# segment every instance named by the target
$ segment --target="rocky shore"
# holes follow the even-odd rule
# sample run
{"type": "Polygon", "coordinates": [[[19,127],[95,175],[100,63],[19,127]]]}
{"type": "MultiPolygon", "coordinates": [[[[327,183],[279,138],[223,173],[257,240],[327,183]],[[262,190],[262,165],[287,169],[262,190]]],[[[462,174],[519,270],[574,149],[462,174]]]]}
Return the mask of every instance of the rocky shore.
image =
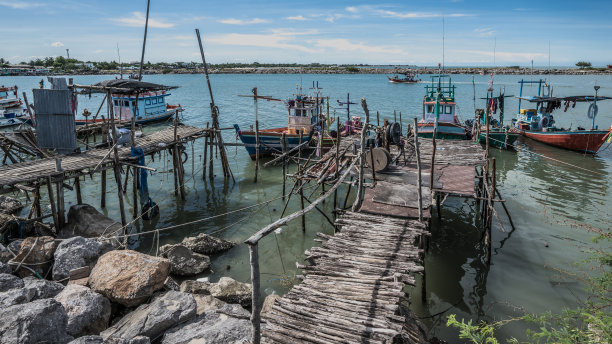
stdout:
{"type": "MultiPolygon", "coordinates": [[[[88,205],[71,206],[68,225],[58,230],[50,229],[50,235],[33,235],[23,239],[12,240],[7,246],[0,244],[0,343],[113,343],[132,344],[159,343],[168,344],[197,342],[208,343],[241,343],[251,339],[250,312],[244,307],[250,307],[252,286],[223,276],[216,284],[204,279],[186,279],[179,285],[174,279],[192,277],[209,269],[212,255],[232,249],[233,243],[204,234],[186,238],[180,243],[162,246],[157,257],[121,247],[117,231],[121,226],[104,216],[88,205]]],[[[5,233],[20,208],[20,202],[3,197],[0,201],[0,233],[5,233]]]]}
{"type": "MultiPolygon", "coordinates": [[[[402,68],[347,67],[340,66],[338,67],[253,67],[231,68],[215,68],[209,69],[209,73],[214,74],[297,74],[301,73],[306,74],[375,74],[392,75],[410,72],[423,75],[432,74],[436,74],[440,71],[436,68],[422,67],[402,68]]],[[[513,67],[462,67],[458,68],[446,68],[443,72],[446,74],[481,74],[486,75],[492,73],[499,75],[530,75],[532,72],[531,68],[513,67]]],[[[534,69],[532,74],[539,75],[612,75],[612,69],[598,68],[587,69],[569,68],[553,68],[551,69],[534,69]]],[[[203,74],[203,69],[179,69],[163,70],[147,69],[144,74],[203,74]]],[[[119,74],[119,70],[105,70],[101,71],[91,70],[69,72],[70,75],[115,75],[119,74]]],[[[65,75],[63,72],[56,75],[65,75]]]]}

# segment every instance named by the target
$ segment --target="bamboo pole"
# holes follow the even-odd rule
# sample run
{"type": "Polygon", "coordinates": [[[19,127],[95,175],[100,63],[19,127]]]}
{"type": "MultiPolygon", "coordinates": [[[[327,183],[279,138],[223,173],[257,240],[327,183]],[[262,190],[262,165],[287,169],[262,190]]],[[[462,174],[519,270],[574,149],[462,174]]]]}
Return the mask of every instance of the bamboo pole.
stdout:
{"type": "Polygon", "coordinates": [[[179,187],[182,201],[183,200],[185,200],[185,196],[184,177],[184,168],[181,150],[177,147],[179,147],[178,141],[179,143],[181,139],[181,137],[177,135],[176,140],[177,138],[177,143],[175,144],[175,148],[176,154],[178,171],[177,172],[179,179],[179,187]]]}
{"type": "MultiPolygon", "coordinates": [[[[339,117],[336,118],[337,128],[336,147],[335,162],[336,170],[334,175],[339,176],[340,170],[339,172],[340,166],[339,167],[340,143],[340,137],[341,139],[340,130],[340,121],[339,117]]],[[[333,209],[334,218],[338,217],[337,216],[337,206],[338,192],[336,189],[334,192],[334,202],[333,209]]]]}
{"type": "Polygon", "coordinates": [[[213,158],[214,150],[214,127],[211,127],[213,134],[209,136],[210,141],[209,145],[210,149],[209,154],[209,179],[214,179],[214,162],[213,158]]]}
{"type": "MultiPolygon", "coordinates": [[[[300,205],[303,212],[304,208],[304,203],[303,186],[302,188],[303,183],[301,179],[299,179],[300,177],[297,178],[301,181],[299,181],[300,205]]],[[[306,228],[305,213],[303,213],[301,219],[302,231],[305,232],[306,228]]],[[[300,161],[298,158],[297,165],[297,174],[299,175],[301,172],[300,161]]],[[[303,136],[303,133],[300,129],[299,144],[303,143],[302,142],[303,136]]],[[[301,158],[302,154],[302,150],[301,145],[298,151],[298,157],[301,158]]],[[[305,166],[307,163],[303,167],[307,167],[305,166]]]]}
{"type": "Polygon", "coordinates": [[[142,48],[140,66],[139,70],[138,81],[142,81],[142,75],[144,59],[146,43],[148,24],[149,18],[150,0],[147,0],[147,8],[145,22],[145,26],[143,44],[142,48]]]}
{"type": "MultiPolygon", "coordinates": [[[[253,96],[254,101],[255,113],[255,157],[256,155],[255,164],[255,168],[254,183],[258,183],[257,182],[259,163],[259,134],[258,111],[257,90],[256,86],[254,89],[253,87],[254,98],[253,96]]],[[[301,134],[300,136],[300,145],[301,143],[301,134]]]]}
{"type": "MultiPolygon", "coordinates": [[[[204,144],[203,163],[203,171],[202,177],[203,181],[205,179],[207,162],[208,141],[208,137],[204,137],[204,144]]],[[[211,135],[210,131],[209,130],[209,122],[207,122],[206,125],[206,130],[209,136],[211,135]]]]}
{"type": "Polygon", "coordinates": [[[365,113],[365,119],[361,133],[361,138],[360,143],[361,143],[359,155],[360,162],[359,169],[357,193],[356,199],[352,207],[352,211],[356,211],[361,204],[362,191],[363,185],[364,169],[365,155],[366,149],[365,151],[366,134],[367,128],[369,124],[369,112],[365,98],[361,98],[361,104],[365,113]]]}
{"type": "Polygon", "coordinates": [[[119,161],[118,149],[116,144],[117,142],[117,134],[113,110],[112,97],[110,91],[107,91],[107,97],[110,114],[112,129],[112,135],[114,151],[114,169],[115,177],[117,184],[120,209],[122,226],[125,227],[127,223],[125,213],[120,173],[119,168],[120,168],[119,161]]]}
{"type": "Polygon", "coordinates": [[[369,152],[371,161],[370,162],[371,166],[372,174],[373,185],[375,186],[376,184],[376,177],[374,163],[374,159],[372,146],[369,147],[369,152]]]}
{"type": "Polygon", "coordinates": [[[42,215],[42,211],[40,201],[41,197],[40,186],[38,180],[35,185],[35,192],[34,205],[36,209],[36,217],[41,217],[42,215]]]}
{"type": "MultiPolygon", "coordinates": [[[[138,189],[139,175],[139,171],[140,171],[138,167],[133,167],[133,172],[134,174],[133,179],[133,183],[132,187],[133,191],[133,217],[134,219],[138,218],[138,189]]],[[[129,170],[129,167],[126,168],[129,170]]]]}
{"type": "Polygon", "coordinates": [[[81,190],[80,182],[80,178],[76,176],[75,181],[75,188],[77,200],[77,204],[83,204],[81,190]]]}

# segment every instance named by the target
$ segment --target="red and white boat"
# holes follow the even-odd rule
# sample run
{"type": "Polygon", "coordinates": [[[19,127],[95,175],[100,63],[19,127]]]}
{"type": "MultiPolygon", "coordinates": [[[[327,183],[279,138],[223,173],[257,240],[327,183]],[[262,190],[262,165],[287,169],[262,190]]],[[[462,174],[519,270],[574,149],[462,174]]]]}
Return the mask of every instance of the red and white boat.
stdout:
{"type": "Polygon", "coordinates": [[[518,132],[528,138],[554,146],[570,150],[593,154],[597,152],[606,140],[612,136],[612,126],[605,130],[599,130],[595,123],[595,118],[598,112],[597,102],[612,99],[612,97],[598,96],[599,86],[595,86],[595,96],[576,96],[554,97],[552,93],[552,88],[542,80],[536,81],[521,81],[521,94],[519,98],[519,113],[513,121],[513,131],[518,132]],[[586,102],[590,103],[587,113],[587,117],[591,122],[591,128],[587,129],[579,127],[575,130],[555,127],[555,120],[552,114],[554,110],[562,108],[566,111],[570,106],[574,108],[577,102],[586,102]],[[538,96],[526,97],[521,96],[524,83],[539,83],[538,96]],[[526,101],[535,104],[535,108],[521,109],[521,101],[526,101]]]}

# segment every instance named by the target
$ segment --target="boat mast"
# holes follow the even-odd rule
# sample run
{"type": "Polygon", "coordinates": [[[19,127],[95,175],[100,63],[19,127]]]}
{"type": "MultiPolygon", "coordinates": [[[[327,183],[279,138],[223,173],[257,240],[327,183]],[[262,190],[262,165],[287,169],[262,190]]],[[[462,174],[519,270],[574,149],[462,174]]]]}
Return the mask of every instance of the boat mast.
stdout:
{"type": "Polygon", "coordinates": [[[142,81],[142,74],[143,68],[144,58],[146,43],[148,25],[149,15],[150,4],[150,0],[147,0],[147,9],[146,13],[145,26],[143,44],[141,56],[140,66],[139,70],[138,81],[142,81]]]}

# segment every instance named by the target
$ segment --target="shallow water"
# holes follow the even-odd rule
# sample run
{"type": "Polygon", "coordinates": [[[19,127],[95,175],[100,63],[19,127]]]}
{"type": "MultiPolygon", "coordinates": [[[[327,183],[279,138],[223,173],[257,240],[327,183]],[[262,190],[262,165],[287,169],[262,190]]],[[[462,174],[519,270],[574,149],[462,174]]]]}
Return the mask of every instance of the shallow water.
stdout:
{"type": "MultiPolygon", "coordinates": [[[[567,151],[520,139],[516,151],[491,150],[491,156],[496,157],[498,186],[514,219],[516,230],[512,232],[502,209],[497,207],[507,232],[503,232],[494,220],[492,266],[485,265],[475,201],[449,198],[444,205],[441,220],[433,219],[431,247],[426,259],[427,275],[427,304],[421,304],[420,288],[410,289],[412,308],[431,329],[429,333],[453,342],[456,332],[444,326],[446,314],[455,313],[460,317],[491,320],[511,317],[521,313],[516,307],[528,312],[558,311],[577,304],[583,288],[578,282],[566,279],[556,269],[573,269],[574,263],[586,257],[585,248],[591,245],[590,238],[594,235],[575,225],[584,224],[606,230],[611,229],[612,195],[609,182],[612,171],[612,148],[607,148],[595,157],[567,151]]],[[[151,222],[136,222],[137,230],[146,231],[189,223],[160,233],[160,245],[179,242],[184,236],[207,233],[240,242],[279,217],[284,203],[280,199],[241,211],[237,211],[281,196],[281,167],[262,168],[258,184],[253,183],[254,166],[243,147],[228,147],[228,157],[237,183],[223,183],[219,160],[215,160],[215,180],[201,179],[203,140],[186,149],[190,159],[185,163],[187,198],[184,202],[174,196],[172,174],[168,172],[168,156],[163,154],[148,164],[159,170],[149,177],[151,198],[160,205],[161,215],[151,222]]],[[[405,125],[420,113],[424,85],[389,84],[384,75],[211,75],[215,100],[220,109],[221,127],[229,127],[236,122],[244,128],[254,123],[253,101],[236,95],[250,93],[252,87],[258,87],[259,94],[285,99],[291,96],[302,78],[305,92],[318,79],[323,94],[330,96],[332,111],[337,99],[345,100],[348,91],[355,102],[365,96],[372,115],[379,110],[381,118],[393,119],[393,111],[401,112],[405,125]]],[[[306,232],[302,232],[299,220],[283,228],[282,233],[263,238],[259,250],[262,275],[262,294],[286,292],[298,273],[294,262],[302,262],[304,250],[314,245],[313,238],[317,231],[332,233],[333,229],[319,213],[311,212],[307,217],[306,232]]],[[[167,100],[185,106],[184,123],[203,127],[210,120],[209,99],[202,75],[147,75],[144,80],[179,86],[167,100]]],[[[212,270],[202,275],[214,281],[226,275],[245,282],[251,281],[247,245],[240,245],[228,252],[213,258],[212,270]]],[[[551,76],[555,95],[592,95],[595,83],[601,86],[600,95],[612,96],[612,76],[551,76]]],[[[457,85],[457,102],[464,120],[469,118],[474,108],[472,75],[458,75],[452,77],[457,85]]],[[[259,102],[259,113],[262,129],[286,125],[286,109],[278,102],[259,102]]],[[[590,126],[584,103],[564,114],[561,110],[555,117],[560,126],[590,126]]],[[[30,88],[37,87],[40,77],[0,77],[0,85],[18,85],[32,99],[30,88]]],[[[99,174],[82,184],[85,201],[99,208],[99,174]]],[[[597,122],[602,129],[612,125],[612,102],[600,102],[597,122]]],[[[496,76],[496,87],[505,86],[507,95],[518,95],[518,76],[496,76]]],[[[103,211],[114,219],[119,220],[114,183],[109,172],[108,208],[103,211]]],[[[80,96],[79,113],[85,107],[94,113],[102,99],[101,95],[80,96]]],[[[157,241],[149,234],[141,236],[135,243],[142,252],[155,252],[157,241]]],[[[476,97],[484,96],[487,85],[488,76],[475,76],[476,97]]],[[[105,80],[109,76],[74,76],[74,83],[87,84],[105,80]]],[[[503,329],[504,336],[521,336],[524,332],[523,324],[513,324],[503,329]]],[[[510,120],[517,107],[516,98],[506,100],[506,120],[510,120]]],[[[287,214],[299,209],[299,201],[289,202],[287,214]]],[[[236,142],[235,132],[225,131],[225,141],[236,142]]],[[[127,215],[131,213],[131,188],[127,193],[127,215]]],[[[526,85],[524,94],[533,95],[538,89],[526,85]]],[[[75,204],[74,194],[67,191],[67,204],[75,204]]],[[[306,191],[312,200],[320,193],[320,189],[306,191]]],[[[346,188],[339,191],[339,201],[344,202],[346,188]]],[[[354,105],[354,114],[364,115],[359,105],[354,105]]],[[[323,206],[331,213],[331,199],[323,206]]],[[[484,101],[477,100],[477,106],[482,107],[484,101]]],[[[337,110],[337,115],[345,116],[345,112],[337,110]]]]}

